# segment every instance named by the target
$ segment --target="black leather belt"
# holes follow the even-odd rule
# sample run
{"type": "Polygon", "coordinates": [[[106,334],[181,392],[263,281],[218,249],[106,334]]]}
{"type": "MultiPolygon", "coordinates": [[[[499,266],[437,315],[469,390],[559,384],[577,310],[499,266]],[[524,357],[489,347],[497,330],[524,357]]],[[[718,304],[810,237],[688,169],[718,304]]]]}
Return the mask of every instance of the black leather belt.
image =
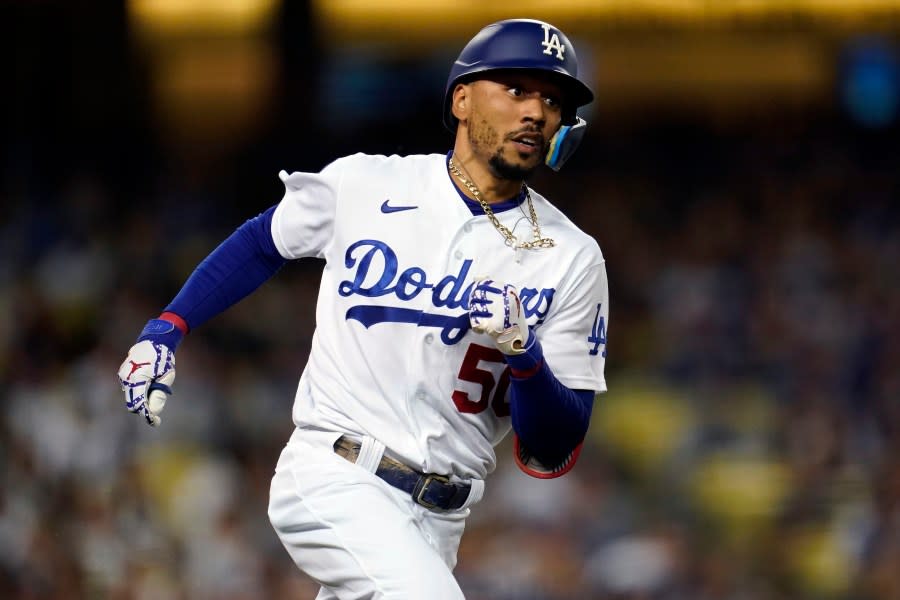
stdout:
{"type": "MultiPolygon", "coordinates": [[[[470,485],[450,482],[449,478],[439,475],[422,473],[384,455],[374,473],[391,485],[410,494],[414,501],[424,507],[434,511],[447,511],[459,509],[466,501],[471,489],[470,485]]],[[[342,435],[334,444],[334,452],[354,464],[358,457],[361,445],[342,435]]]]}

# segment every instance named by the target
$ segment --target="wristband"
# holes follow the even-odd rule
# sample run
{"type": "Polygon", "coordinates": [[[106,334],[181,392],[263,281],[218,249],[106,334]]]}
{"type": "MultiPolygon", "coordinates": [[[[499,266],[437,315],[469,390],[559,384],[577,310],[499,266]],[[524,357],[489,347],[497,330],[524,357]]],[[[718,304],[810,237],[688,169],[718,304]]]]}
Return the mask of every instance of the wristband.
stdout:
{"type": "Polygon", "coordinates": [[[523,353],[515,355],[504,355],[505,362],[510,366],[511,375],[516,378],[527,378],[532,376],[539,372],[543,364],[543,350],[534,332],[530,330],[528,339],[525,346],[523,353]]]}
{"type": "Polygon", "coordinates": [[[165,319],[158,318],[149,320],[139,335],[137,341],[149,340],[164,345],[174,352],[185,334],[182,331],[173,321],[165,319]]]}

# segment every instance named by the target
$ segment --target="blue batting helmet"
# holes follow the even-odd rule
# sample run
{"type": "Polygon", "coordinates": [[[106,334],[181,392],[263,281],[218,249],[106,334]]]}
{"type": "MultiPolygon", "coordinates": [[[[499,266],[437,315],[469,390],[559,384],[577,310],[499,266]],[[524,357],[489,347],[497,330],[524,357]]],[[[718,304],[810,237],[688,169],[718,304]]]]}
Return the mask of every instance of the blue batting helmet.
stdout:
{"type": "Polygon", "coordinates": [[[593,93],[577,76],[578,66],[575,50],[568,38],[559,29],[545,22],[529,19],[510,19],[491,24],[483,28],[464,48],[451,68],[444,95],[443,112],[444,124],[453,132],[457,123],[451,109],[451,98],[456,85],[477,79],[483,74],[494,71],[509,70],[520,70],[535,71],[553,76],[562,86],[564,94],[562,113],[562,125],[572,125],[576,123],[576,108],[593,101],[593,93]]]}

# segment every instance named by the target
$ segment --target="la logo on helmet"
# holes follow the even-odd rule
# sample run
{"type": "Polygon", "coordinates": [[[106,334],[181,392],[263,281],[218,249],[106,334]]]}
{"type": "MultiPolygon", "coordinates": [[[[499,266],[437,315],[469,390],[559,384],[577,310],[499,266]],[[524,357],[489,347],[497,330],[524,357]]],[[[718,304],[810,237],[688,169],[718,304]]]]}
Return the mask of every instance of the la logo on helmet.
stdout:
{"type": "Polygon", "coordinates": [[[562,45],[556,32],[551,33],[550,27],[546,24],[541,24],[544,31],[544,39],[542,43],[544,49],[543,53],[551,56],[554,50],[556,53],[556,58],[560,60],[564,60],[564,56],[565,46],[562,45]]]}

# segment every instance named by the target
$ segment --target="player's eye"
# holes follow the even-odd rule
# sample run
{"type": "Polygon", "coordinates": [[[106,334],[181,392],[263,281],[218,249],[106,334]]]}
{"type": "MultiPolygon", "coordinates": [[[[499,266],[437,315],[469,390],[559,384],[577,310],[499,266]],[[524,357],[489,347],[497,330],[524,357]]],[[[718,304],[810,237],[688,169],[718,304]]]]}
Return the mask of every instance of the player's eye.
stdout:
{"type": "Polygon", "coordinates": [[[544,102],[549,106],[554,108],[558,108],[561,103],[559,98],[554,96],[544,96],[544,102]]]}
{"type": "Polygon", "coordinates": [[[524,95],[524,91],[521,87],[511,86],[508,89],[508,94],[509,92],[512,96],[519,97],[520,97],[524,95]]]}

